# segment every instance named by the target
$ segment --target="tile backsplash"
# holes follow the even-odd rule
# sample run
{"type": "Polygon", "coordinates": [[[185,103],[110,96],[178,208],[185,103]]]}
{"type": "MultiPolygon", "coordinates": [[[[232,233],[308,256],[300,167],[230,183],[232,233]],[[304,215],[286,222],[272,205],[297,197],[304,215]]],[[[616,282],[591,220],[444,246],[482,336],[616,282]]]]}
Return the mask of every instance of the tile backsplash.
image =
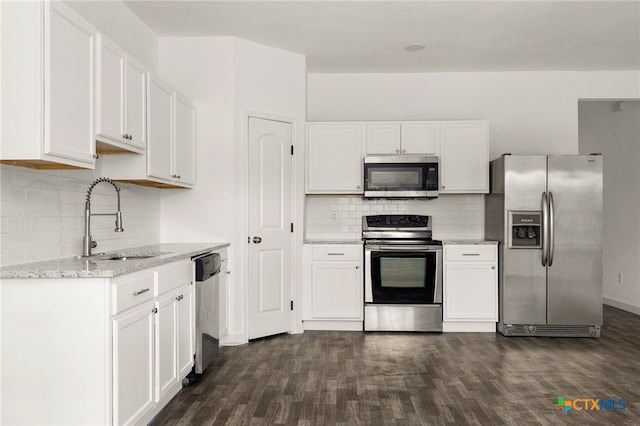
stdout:
{"type": "MultiPolygon", "coordinates": [[[[90,184],[102,174],[97,170],[37,170],[0,164],[0,266],[10,265],[82,254],[82,239],[84,232],[84,209],[86,193],[90,184]]],[[[115,216],[92,216],[91,221],[91,232],[98,245],[93,251],[99,252],[157,243],[160,239],[160,190],[128,184],[119,184],[124,233],[115,233],[115,216]]],[[[115,190],[110,184],[100,183],[92,190],[91,203],[92,213],[114,213],[117,209],[117,199],[115,190]]]]}
{"type": "Polygon", "coordinates": [[[410,214],[429,215],[433,217],[433,238],[438,239],[482,239],[484,235],[484,195],[441,195],[438,199],[428,200],[366,200],[359,196],[339,196],[307,195],[306,200],[306,233],[305,238],[311,240],[338,240],[361,239],[362,215],[385,214],[410,214]]]}

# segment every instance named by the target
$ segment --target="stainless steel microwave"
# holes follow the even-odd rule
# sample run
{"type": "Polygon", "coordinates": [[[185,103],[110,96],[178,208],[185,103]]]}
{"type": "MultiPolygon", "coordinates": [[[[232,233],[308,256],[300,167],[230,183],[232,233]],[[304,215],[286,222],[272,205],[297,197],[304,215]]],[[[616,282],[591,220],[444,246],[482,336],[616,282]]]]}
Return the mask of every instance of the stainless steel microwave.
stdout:
{"type": "Polygon", "coordinates": [[[439,193],[439,158],[435,156],[415,155],[379,155],[365,157],[364,164],[364,198],[436,198],[439,193]]]}

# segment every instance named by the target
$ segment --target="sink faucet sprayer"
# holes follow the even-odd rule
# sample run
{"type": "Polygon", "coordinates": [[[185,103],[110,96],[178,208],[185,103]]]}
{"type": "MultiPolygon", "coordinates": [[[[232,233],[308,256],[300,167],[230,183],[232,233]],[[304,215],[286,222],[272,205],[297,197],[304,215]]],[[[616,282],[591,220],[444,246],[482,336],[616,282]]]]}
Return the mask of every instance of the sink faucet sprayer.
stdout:
{"type": "Polygon", "coordinates": [[[82,257],[86,257],[91,256],[91,249],[97,247],[97,242],[92,239],[90,229],[90,216],[110,216],[115,215],[116,218],[115,223],[115,232],[123,232],[124,230],[122,226],[122,215],[120,209],[120,189],[110,178],[102,177],[95,180],[89,187],[87,191],[85,205],[85,230],[83,240],[83,252],[82,257]],[[92,214],[90,208],[90,201],[93,188],[101,182],[106,182],[111,184],[115,188],[117,196],[117,212],[113,213],[97,213],[92,214]]]}

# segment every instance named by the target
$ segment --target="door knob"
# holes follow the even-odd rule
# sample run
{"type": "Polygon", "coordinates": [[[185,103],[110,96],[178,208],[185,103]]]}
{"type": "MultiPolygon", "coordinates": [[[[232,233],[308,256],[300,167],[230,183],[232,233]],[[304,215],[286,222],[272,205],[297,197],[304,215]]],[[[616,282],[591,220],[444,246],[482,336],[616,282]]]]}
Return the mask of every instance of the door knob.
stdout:
{"type": "Polygon", "coordinates": [[[262,240],[261,237],[256,236],[254,237],[253,238],[253,243],[257,244],[261,243],[262,240]]]}

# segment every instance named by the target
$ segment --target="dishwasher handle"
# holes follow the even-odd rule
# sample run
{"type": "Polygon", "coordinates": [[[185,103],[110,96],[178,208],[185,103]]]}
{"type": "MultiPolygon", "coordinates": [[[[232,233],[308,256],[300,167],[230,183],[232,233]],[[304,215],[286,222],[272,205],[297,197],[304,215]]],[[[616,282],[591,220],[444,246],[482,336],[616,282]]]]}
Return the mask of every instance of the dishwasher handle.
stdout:
{"type": "Polygon", "coordinates": [[[195,259],[195,263],[196,281],[204,281],[215,275],[219,273],[221,269],[221,259],[219,253],[212,253],[195,259]]]}

